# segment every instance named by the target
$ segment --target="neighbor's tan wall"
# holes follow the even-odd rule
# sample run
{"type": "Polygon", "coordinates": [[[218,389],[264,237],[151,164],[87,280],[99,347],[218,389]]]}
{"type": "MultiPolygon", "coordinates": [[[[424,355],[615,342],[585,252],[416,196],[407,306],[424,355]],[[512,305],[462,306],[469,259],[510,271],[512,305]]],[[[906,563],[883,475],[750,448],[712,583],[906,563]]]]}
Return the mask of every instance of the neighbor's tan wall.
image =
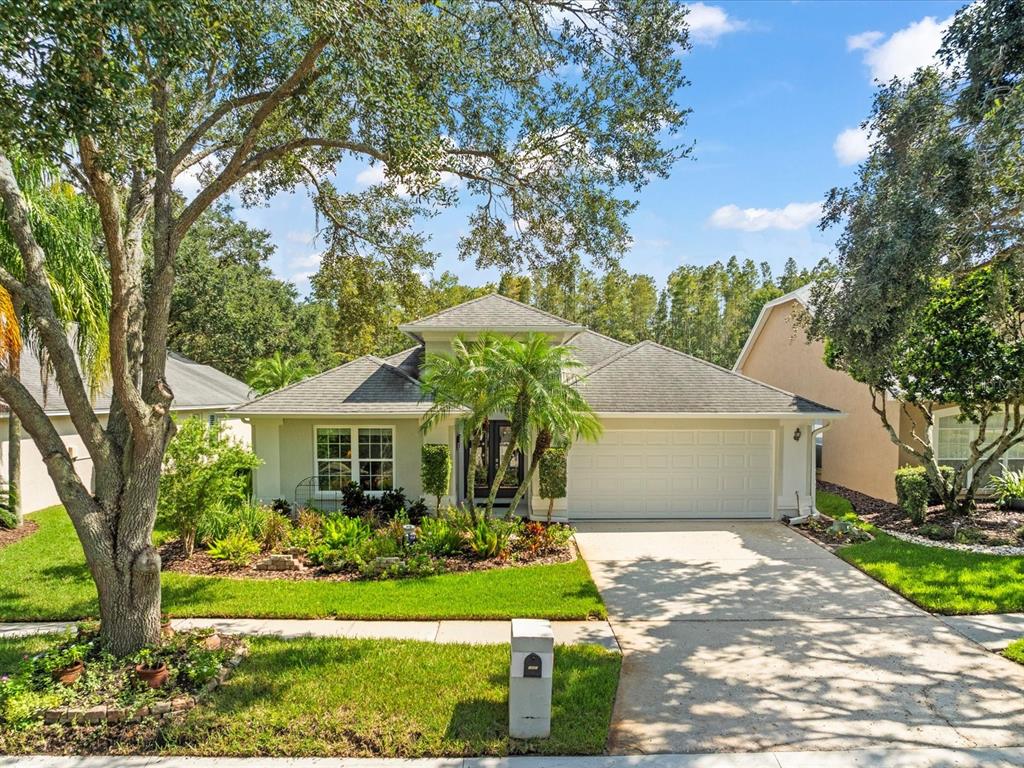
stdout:
{"type": "MultiPolygon", "coordinates": [[[[900,464],[898,448],[890,439],[878,416],[871,408],[871,398],[866,386],[855,381],[846,374],[828,369],[823,360],[823,345],[819,342],[808,343],[802,329],[793,326],[796,314],[803,306],[794,300],[773,308],[739,373],[843,411],[849,415],[835,422],[823,436],[822,479],[883,499],[895,501],[893,474],[900,464]]],[[[896,424],[899,420],[899,405],[891,402],[888,417],[896,424]]]]}
{"type": "Polygon", "coordinates": [[[395,428],[395,487],[402,487],[409,498],[416,499],[421,496],[420,462],[422,439],[417,418],[345,418],[337,417],[262,419],[254,417],[254,447],[260,457],[269,462],[276,453],[279,463],[279,470],[260,468],[256,470],[256,493],[262,501],[269,501],[278,496],[292,501],[299,483],[315,474],[314,447],[314,426],[385,426],[395,428]],[[277,451],[272,450],[275,433],[278,441],[277,451]]]}

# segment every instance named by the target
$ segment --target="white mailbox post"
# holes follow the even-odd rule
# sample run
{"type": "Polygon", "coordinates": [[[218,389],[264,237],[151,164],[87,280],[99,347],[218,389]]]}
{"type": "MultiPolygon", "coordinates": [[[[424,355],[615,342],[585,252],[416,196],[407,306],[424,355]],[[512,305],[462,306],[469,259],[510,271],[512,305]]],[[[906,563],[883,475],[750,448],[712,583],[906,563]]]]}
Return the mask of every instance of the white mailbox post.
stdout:
{"type": "Polygon", "coordinates": [[[511,623],[511,655],[509,701],[509,733],[512,738],[522,739],[545,738],[550,737],[551,702],[552,698],[553,647],[554,639],[550,622],[546,620],[513,619],[511,623]]]}

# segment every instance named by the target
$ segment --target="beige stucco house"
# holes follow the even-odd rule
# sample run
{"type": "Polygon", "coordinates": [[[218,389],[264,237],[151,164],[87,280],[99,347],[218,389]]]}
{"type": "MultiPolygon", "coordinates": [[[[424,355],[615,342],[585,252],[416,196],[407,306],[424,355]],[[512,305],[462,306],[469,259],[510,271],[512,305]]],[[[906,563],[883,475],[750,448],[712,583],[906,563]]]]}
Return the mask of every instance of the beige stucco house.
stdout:
{"type": "MultiPolygon", "coordinates": [[[[893,443],[879,416],[872,408],[869,389],[846,374],[828,368],[824,362],[824,350],[821,342],[809,342],[799,320],[802,314],[810,311],[811,287],[807,286],[768,302],[763,308],[734,366],[735,372],[820,402],[826,402],[846,413],[846,418],[835,422],[821,433],[820,479],[882,499],[895,501],[894,473],[899,467],[914,463],[914,459],[893,443]]],[[[968,457],[968,443],[976,433],[976,428],[959,421],[957,408],[936,410],[935,434],[931,436],[940,464],[957,467],[968,457]]],[[[927,428],[919,415],[896,400],[891,398],[886,407],[889,423],[898,424],[904,442],[912,443],[911,429],[920,433],[927,428]]],[[[1024,467],[1024,447],[1015,445],[994,469],[997,474],[1007,468],[1018,470],[1024,467]]]]}
{"type": "MultiPolygon", "coordinates": [[[[173,413],[178,418],[196,416],[212,423],[216,421],[224,431],[243,444],[251,444],[250,426],[237,418],[225,418],[226,410],[249,400],[251,395],[248,385],[220,371],[172,352],[167,355],[166,378],[174,394],[173,413]]],[[[31,350],[24,348],[21,359],[21,380],[44,409],[74,460],[79,475],[91,488],[92,476],[92,461],[68,414],[67,407],[55,382],[41,374],[39,360],[31,350]]],[[[21,495],[23,511],[30,512],[61,503],[33,439],[23,433],[21,444],[21,495]]],[[[6,484],[9,450],[7,407],[0,401],[0,476],[6,484]]],[[[93,405],[102,424],[106,425],[111,399],[109,385],[96,394],[93,405]]]]}
{"type": "MultiPolygon", "coordinates": [[[[529,332],[544,332],[554,344],[569,345],[588,370],[577,385],[603,423],[604,433],[598,443],[577,443],[568,454],[568,495],[554,507],[559,519],[736,518],[776,519],[784,514],[806,513],[814,503],[814,425],[828,424],[842,415],[836,410],[651,342],[629,345],[494,293],[399,327],[413,342],[409,349],[389,357],[366,356],[236,408],[231,414],[252,424],[253,447],[264,463],[255,471],[254,492],[264,502],[280,497],[300,505],[329,506],[348,482],[356,482],[369,494],[400,487],[412,498],[421,497],[420,460],[423,443],[447,443],[455,460],[447,501],[453,503],[484,496],[511,430],[501,414],[492,415],[477,488],[466,488],[467,448],[458,414],[424,432],[420,422],[430,403],[424,399],[417,376],[427,353],[449,354],[455,336],[472,339],[487,331],[521,336],[529,332]]],[[[547,502],[530,493],[520,513],[546,515],[547,502]]],[[[510,498],[526,467],[518,456],[503,492],[510,498]]]]}

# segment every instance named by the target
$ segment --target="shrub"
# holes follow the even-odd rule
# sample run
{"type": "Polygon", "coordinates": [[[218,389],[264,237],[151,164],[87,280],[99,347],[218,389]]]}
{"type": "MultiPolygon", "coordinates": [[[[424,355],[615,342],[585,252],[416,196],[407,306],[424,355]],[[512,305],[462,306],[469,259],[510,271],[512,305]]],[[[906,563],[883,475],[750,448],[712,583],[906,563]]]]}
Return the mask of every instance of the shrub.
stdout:
{"type": "Polygon", "coordinates": [[[453,555],[460,551],[464,543],[463,535],[449,520],[442,518],[425,518],[421,522],[419,534],[419,543],[421,548],[428,553],[441,557],[453,555]]]}
{"type": "Polygon", "coordinates": [[[291,517],[293,512],[292,504],[286,499],[282,498],[274,498],[271,503],[271,508],[276,512],[284,516],[291,517]]]}
{"type": "Polygon", "coordinates": [[[907,514],[914,524],[919,525],[924,522],[931,491],[929,481],[924,467],[915,466],[899,468],[895,473],[895,480],[897,503],[903,512],[907,514]]]}
{"type": "Polygon", "coordinates": [[[441,497],[447,495],[452,471],[452,458],[448,444],[423,444],[421,451],[421,479],[423,491],[436,497],[435,513],[440,511],[441,497]]]}
{"type": "Polygon", "coordinates": [[[370,527],[360,519],[338,515],[334,515],[324,519],[320,539],[322,545],[329,549],[339,550],[344,548],[357,546],[370,537],[371,533],[370,527]]]}
{"type": "Polygon", "coordinates": [[[309,528],[296,526],[289,531],[287,542],[288,547],[296,547],[308,552],[312,548],[319,542],[319,529],[315,532],[309,528]]]}
{"type": "Polygon", "coordinates": [[[1015,499],[1024,499],[1024,471],[1019,471],[1007,470],[1000,475],[991,477],[991,482],[996,497],[1000,504],[1005,505],[1015,499]]]}
{"type": "Polygon", "coordinates": [[[324,518],[321,514],[315,511],[307,509],[303,509],[298,512],[296,523],[296,527],[310,531],[314,535],[318,538],[321,532],[324,518]]]}
{"type": "Polygon", "coordinates": [[[350,482],[343,486],[341,491],[342,497],[342,507],[347,514],[356,516],[364,514],[371,511],[374,505],[372,499],[366,495],[359,484],[355,482],[350,482]]]}
{"type": "Polygon", "coordinates": [[[541,522],[527,522],[523,528],[520,538],[521,547],[528,555],[535,556],[551,552],[559,552],[566,547],[573,534],[573,529],[568,526],[557,524],[545,524],[541,522]]]}
{"type": "Polygon", "coordinates": [[[245,530],[236,530],[224,538],[216,541],[207,551],[211,558],[225,560],[236,566],[245,566],[250,564],[254,558],[260,554],[261,550],[260,544],[245,530]]]}
{"type": "Polygon", "coordinates": [[[510,525],[507,521],[492,520],[487,518],[481,518],[471,532],[469,542],[470,549],[478,558],[489,559],[507,556],[509,540],[516,528],[514,524],[510,525]]]}
{"type": "Polygon", "coordinates": [[[542,454],[538,470],[539,474],[539,492],[541,497],[549,500],[547,517],[550,522],[553,510],[554,500],[566,497],[567,479],[567,449],[559,447],[552,447],[542,454]]]}
{"type": "Polygon", "coordinates": [[[18,521],[13,508],[13,495],[9,487],[5,484],[0,483],[0,529],[15,529],[18,525],[18,521]]]}
{"type": "Polygon", "coordinates": [[[417,554],[392,562],[388,562],[376,559],[359,564],[359,573],[363,578],[374,579],[380,579],[418,577],[433,575],[444,571],[444,564],[425,554],[417,554]]]}
{"type": "Polygon", "coordinates": [[[292,526],[289,520],[279,514],[276,513],[266,518],[264,522],[260,538],[260,542],[264,550],[268,551],[272,551],[279,548],[289,541],[292,530],[292,526]]]}
{"type": "Polygon", "coordinates": [[[191,556],[202,516],[215,505],[222,505],[229,508],[241,505],[246,501],[251,471],[261,463],[254,453],[222,434],[217,427],[210,427],[202,420],[193,416],[179,425],[177,433],[167,446],[159,488],[158,511],[178,532],[187,556],[191,556]]]}
{"type": "Polygon", "coordinates": [[[243,531],[255,540],[262,540],[268,525],[275,525],[277,521],[287,522],[270,508],[256,504],[245,504],[232,508],[222,504],[216,504],[206,511],[201,518],[196,537],[199,542],[207,545],[223,538],[236,531],[243,531]]]}

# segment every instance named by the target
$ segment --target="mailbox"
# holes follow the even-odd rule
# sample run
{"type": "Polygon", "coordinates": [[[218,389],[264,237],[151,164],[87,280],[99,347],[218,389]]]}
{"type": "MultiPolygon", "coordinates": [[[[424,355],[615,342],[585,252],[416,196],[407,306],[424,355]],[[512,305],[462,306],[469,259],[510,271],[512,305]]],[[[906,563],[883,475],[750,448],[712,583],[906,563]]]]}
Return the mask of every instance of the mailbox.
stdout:
{"type": "Polygon", "coordinates": [[[554,660],[552,628],[549,621],[515,619],[512,624],[509,699],[509,732],[511,737],[519,739],[546,738],[550,735],[552,676],[554,660]]]}

